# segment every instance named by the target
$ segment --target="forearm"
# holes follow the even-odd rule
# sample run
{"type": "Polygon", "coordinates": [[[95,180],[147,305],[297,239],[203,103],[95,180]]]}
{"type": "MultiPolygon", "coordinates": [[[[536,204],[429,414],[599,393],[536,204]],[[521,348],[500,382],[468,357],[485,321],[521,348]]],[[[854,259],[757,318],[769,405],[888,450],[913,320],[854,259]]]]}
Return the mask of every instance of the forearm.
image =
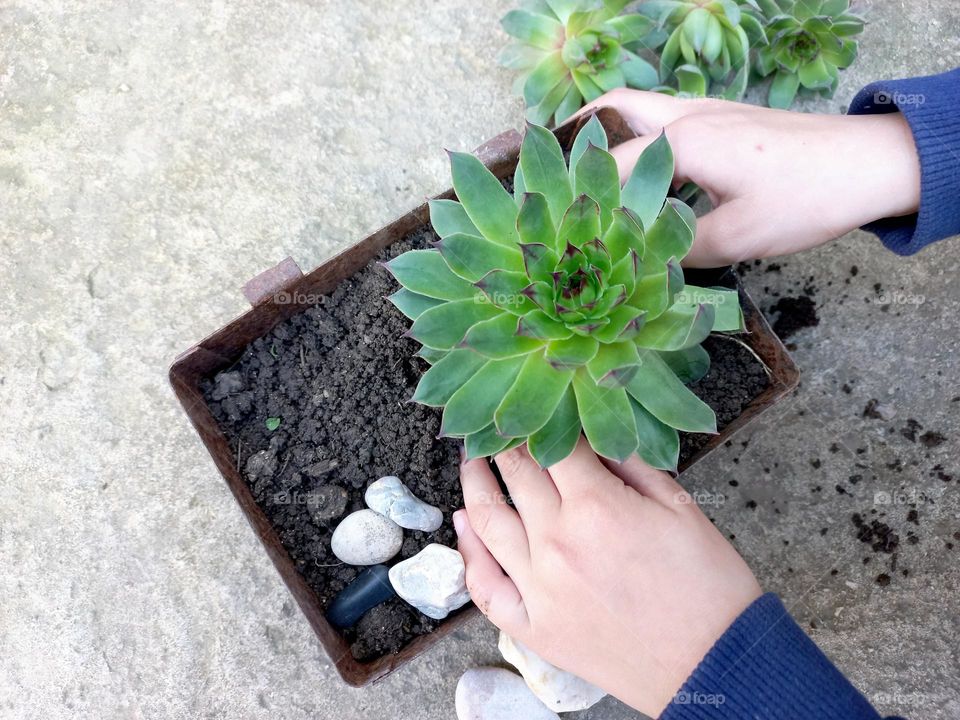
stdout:
{"type": "Polygon", "coordinates": [[[783,720],[880,720],[880,716],[863,695],[846,679],[794,621],[776,596],[768,593],[757,600],[743,612],[712,648],[661,715],[661,720],[741,720],[745,718],[775,718],[783,720]]]}
{"type": "MultiPolygon", "coordinates": [[[[859,92],[849,107],[851,116],[869,116],[878,118],[901,117],[908,128],[920,169],[919,195],[916,209],[908,213],[888,213],[865,226],[866,230],[876,233],[886,246],[898,254],[909,255],[938,240],[960,233],[960,114],[956,111],[960,98],[960,68],[940,75],[873,83],[859,92]]],[[[864,165],[883,172],[886,152],[878,150],[878,157],[864,157],[864,165]]]]}

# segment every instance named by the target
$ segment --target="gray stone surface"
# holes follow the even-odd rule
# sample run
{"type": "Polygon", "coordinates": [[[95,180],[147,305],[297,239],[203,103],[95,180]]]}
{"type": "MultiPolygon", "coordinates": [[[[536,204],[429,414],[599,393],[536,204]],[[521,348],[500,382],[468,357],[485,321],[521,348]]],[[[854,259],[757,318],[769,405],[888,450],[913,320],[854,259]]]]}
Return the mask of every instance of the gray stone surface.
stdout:
{"type": "MultiPolygon", "coordinates": [[[[165,369],[175,354],[245,309],[239,285],[289,254],[308,269],[448,184],[442,147],[468,149],[521,121],[521,109],[494,57],[504,41],[496,20],[512,3],[243,0],[208,2],[104,2],[9,0],[0,7],[0,394],[5,435],[0,449],[0,716],[24,718],[450,718],[456,681],[466,667],[497,662],[496,631],[479,620],[392,677],[364,691],[343,687],[166,386],[165,369]]],[[[747,277],[754,295],[796,292],[792,282],[813,276],[821,324],[794,337],[805,380],[796,398],[752,427],[743,440],[685,476],[687,487],[725,493],[725,502],[709,511],[753,565],[765,587],[780,592],[824,649],[883,712],[944,719],[960,716],[959,637],[960,527],[957,382],[960,291],[956,245],[947,243],[901,261],[860,232],[827,247],[789,260],[780,273],[758,270],[747,277]],[[857,541],[850,515],[877,509],[902,537],[896,563],[857,541]],[[948,438],[929,450],[899,434],[909,417],[948,438]],[[925,300],[886,309],[874,300],[874,282],[925,300]],[[861,418],[862,408],[873,397],[896,409],[891,421],[861,418]],[[905,499],[920,499],[917,526],[908,521],[905,499]],[[874,581],[881,571],[893,577],[885,588],[874,581]]],[[[960,64],[960,7],[950,0],[920,3],[877,1],[864,4],[870,20],[858,65],[845,74],[836,98],[808,108],[839,112],[861,85],[874,78],[938,71],[960,64]]],[[[614,719],[636,716],[609,697],[580,717],[614,719]]]]}

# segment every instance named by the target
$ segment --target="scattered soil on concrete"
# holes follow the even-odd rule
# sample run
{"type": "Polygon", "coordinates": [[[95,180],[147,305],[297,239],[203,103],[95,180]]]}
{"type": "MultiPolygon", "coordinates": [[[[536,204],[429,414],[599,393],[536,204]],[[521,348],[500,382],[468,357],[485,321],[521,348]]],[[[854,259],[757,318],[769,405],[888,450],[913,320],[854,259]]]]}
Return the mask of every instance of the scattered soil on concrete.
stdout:
{"type": "MultiPolygon", "coordinates": [[[[384,299],[397,288],[388,271],[372,262],[320,302],[289,319],[249,346],[237,362],[201,387],[211,410],[227,436],[257,502],[275,528],[297,568],[326,608],[361,570],[341,563],[330,551],[330,535],[343,515],[363,507],[363,492],[370,482],[384,475],[398,475],[417,496],[443,510],[446,522],[434,533],[405,531],[406,539],[396,561],[410,557],[431,542],[456,545],[450,515],[463,504],[458,478],[459,453],[456,441],[438,439],[441,411],[408,402],[427,364],[414,356],[419,345],[402,336],[409,322],[384,299]],[[332,513],[323,497],[341,497],[332,513]]],[[[769,384],[764,370],[748,350],[729,340],[709,339],[705,346],[713,359],[710,371],[692,389],[716,411],[721,429],[769,384]]],[[[398,651],[415,637],[432,631],[438,624],[396,598],[369,612],[357,625],[343,632],[355,657],[363,662],[398,651]]],[[[439,238],[425,226],[383,252],[376,260],[383,262],[410,249],[427,247],[439,238]]],[[[682,435],[681,462],[693,455],[710,436],[682,435]]]]}
{"type": "Polygon", "coordinates": [[[810,295],[805,294],[797,297],[783,297],[771,306],[769,312],[775,317],[772,327],[775,333],[782,339],[786,340],[802,329],[817,326],[819,321],[814,300],[810,295]]]}

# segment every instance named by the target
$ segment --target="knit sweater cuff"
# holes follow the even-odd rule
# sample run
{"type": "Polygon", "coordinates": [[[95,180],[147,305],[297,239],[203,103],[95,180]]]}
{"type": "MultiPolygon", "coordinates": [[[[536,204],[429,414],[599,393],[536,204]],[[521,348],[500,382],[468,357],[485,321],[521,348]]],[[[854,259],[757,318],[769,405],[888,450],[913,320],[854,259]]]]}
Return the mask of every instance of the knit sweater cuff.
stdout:
{"type": "Polygon", "coordinates": [[[879,716],[863,695],[852,686],[793,620],[776,595],[768,593],[759,598],[739,616],[708,653],[661,715],[661,720],[735,720],[776,718],[781,720],[878,720],[879,716]]]}
{"type": "MultiPolygon", "coordinates": [[[[896,218],[889,218],[865,225],[864,229],[876,234],[887,248],[901,255],[909,255],[938,240],[960,233],[960,174],[957,169],[960,152],[960,116],[957,112],[957,102],[960,95],[960,69],[938,75],[899,80],[875,82],[862,89],[851,102],[849,114],[879,114],[899,111],[903,114],[913,132],[921,167],[921,196],[918,214],[896,218]]],[[[883,149],[878,147],[875,162],[883,162],[883,149]]]]}

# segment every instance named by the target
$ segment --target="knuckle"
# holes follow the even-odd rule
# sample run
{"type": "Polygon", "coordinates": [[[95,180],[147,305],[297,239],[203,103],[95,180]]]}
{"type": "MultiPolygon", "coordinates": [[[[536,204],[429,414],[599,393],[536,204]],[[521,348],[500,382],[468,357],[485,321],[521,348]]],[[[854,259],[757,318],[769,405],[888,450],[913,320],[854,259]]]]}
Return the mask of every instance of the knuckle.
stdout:
{"type": "Polygon", "coordinates": [[[526,460],[519,448],[513,448],[496,456],[497,465],[504,476],[512,476],[518,474],[524,467],[526,460]]]}

